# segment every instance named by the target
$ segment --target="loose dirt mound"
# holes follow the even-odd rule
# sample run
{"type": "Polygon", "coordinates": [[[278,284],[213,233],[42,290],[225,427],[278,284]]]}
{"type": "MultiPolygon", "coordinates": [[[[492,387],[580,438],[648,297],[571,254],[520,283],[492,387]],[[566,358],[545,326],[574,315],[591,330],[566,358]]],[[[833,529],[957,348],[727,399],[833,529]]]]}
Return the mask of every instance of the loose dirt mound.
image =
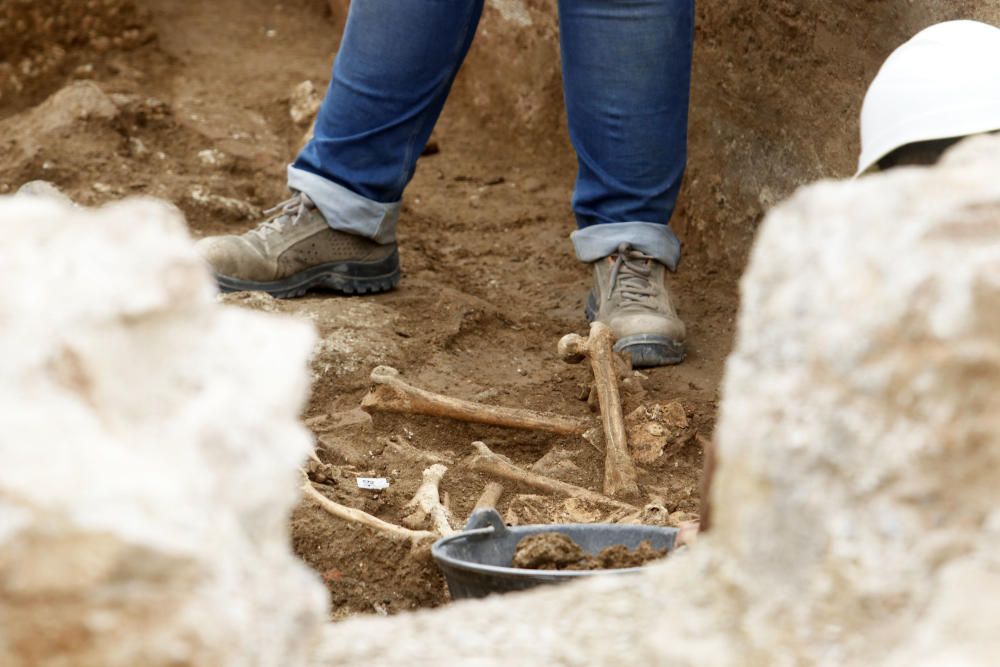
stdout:
{"type": "MultiPolygon", "coordinates": [[[[584,330],[582,311],[589,272],[574,260],[567,238],[573,226],[568,204],[575,170],[561,111],[554,1],[508,0],[489,4],[478,39],[436,133],[440,153],[423,158],[404,203],[400,242],[405,275],[399,291],[365,300],[315,296],[286,303],[247,294],[226,299],[248,307],[300,316],[315,323],[322,338],[313,362],[314,392],[304,416],[319,440],[318,456],[334,471],[317,479],[323,494],[397,524],[434,456],[450,467],[440,486],[459,525],[489,480],[461,464],[472,441],[481,440],[516,463],[591,489],[600,489],[603,455],[582,440],[387,416],[368,421],[354,413],[376,364],[395,365],[414,385],[468,399],[586,417],[587,368],[566,366],[556,358],[555,344],[564,333],[584,330]],[[391,486],[380,492],[358,489],[356,477],[387,477],[391,486]]],[[[0,143],[0,192],[31,179],[52,180],[85,205],[142,193],[164,197],[184,210],[195,235],[243,230],[257,213],[285,196],[284,170],[306,131],[289,116],[289,98],[303,80],[324,88],[347,3],[318,0],[256,0],[92,2],[37,0],[6,2],[0,10],[0,143]]],[[[684,365],[635,376],[626,411],[651,403],[672,403],[669,424],[650,431],[640,478],[659,517],[698,512],[702,443],[714,427],[718,384],[732,335],[736,280],[753,226],[765,208],[799,183],[821,174],[848,174],[854,146],[854,114],[865,84],[883,57],[926,19],[959,15],[970,3],[930,2],[767,3],[734,1],[700,4],[688,190],[675,222],[690,251],[674,283],[690,333],[690,356],[684,365]]],[[[304,501],[291,520],[296,549],[326,580],[338,614],[394,611],[444,602],[446,589],[429,561],[369,530],[344,524],[304,501]]],[[[609,511],[508,485],[498,506],[510,521],[603,521],[609,511]]]]}
{"type": "Polygon", "coordinates": [[[669,553],[667,549],[658,550],[653,548],[649,541],[642,541],[636,549],[631,550],[623,545],[615,545],[605,548],[595,555],[589,555],[574,541],[564,534],[552,532],[533,535],[522,539],[518,544],[512,562],[514,568],[525,569],[578,571],[583,570],[604,570],[640,567],[652,561],[664,558],[669,553]]]}

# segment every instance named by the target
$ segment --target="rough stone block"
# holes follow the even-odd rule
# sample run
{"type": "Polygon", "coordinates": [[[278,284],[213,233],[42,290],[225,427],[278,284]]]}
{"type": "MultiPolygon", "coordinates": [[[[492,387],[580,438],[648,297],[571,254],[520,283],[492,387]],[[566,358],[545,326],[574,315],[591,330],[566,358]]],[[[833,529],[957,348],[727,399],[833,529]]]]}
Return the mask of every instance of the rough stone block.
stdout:
{"type": "Polygon", "coordinates": [[[194,252],[178,211],[152,200],[131,201],[97,210],[76,209],[61,201],[21,196],[0,199],[0,265],[4,274],[0,306],[0,664],[8,666],[304,665],[313,651],[326,614],[325,589],[291,553],[286,519],[297,498],[297,468],[310,449],[310,436],[296,420],[307,393],[307,361],[315,335],[307,325],[216,303],[214,282],[194,252]]]}

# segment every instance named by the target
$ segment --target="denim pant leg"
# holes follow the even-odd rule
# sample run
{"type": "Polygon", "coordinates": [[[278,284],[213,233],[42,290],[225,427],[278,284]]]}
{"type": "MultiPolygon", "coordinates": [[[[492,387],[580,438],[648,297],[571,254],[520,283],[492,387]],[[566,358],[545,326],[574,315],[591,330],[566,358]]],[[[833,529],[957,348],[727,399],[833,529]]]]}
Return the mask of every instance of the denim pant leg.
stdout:
{"type": "Polygon", "coordinates": [[[351,4],[341,47],[335,62],[332,79],[316,122],[315,135],[288,169],[288,186],[309,195],[332,228],[368,237],[380,243],[394,242],[402,192],[414,173],[416,162],[426,143],[445,102],[452,83],[472,41],[482,10],[484,0],[357,0],[351,4]]]}
{"type": "Polygon", "coordinates": [[[680,242],[668,226],[677,199],[686,162],[687,123],[690,88],[695,0],[559,0],[561,40],[565,95],[571,139],[578,156],[579,169],[573,203],[579,229],[572,237],[579,260],[590,263],[613,253],[620,243],[627,242],[674,270],[680,256],[680,242]]]}

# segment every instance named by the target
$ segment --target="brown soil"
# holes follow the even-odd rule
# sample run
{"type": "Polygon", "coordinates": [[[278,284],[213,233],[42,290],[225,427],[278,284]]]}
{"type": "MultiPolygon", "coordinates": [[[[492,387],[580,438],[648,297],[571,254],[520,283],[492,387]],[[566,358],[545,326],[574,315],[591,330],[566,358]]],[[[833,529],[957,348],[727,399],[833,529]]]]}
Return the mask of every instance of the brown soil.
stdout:
{"type": "MultiPolygon", "coordinates": [[[[434,137],[440,152],[424,157],[404,202],[400,240],[405,276],[398,291],[364,300],[318,295],[283,303],[258,295],[235,295],[226,301],[309,319],[323,337],[313,364],[314,390],[303,417],[318,437],[318,455],[329,465],[318,487],[330,497],[398,524],[426,466],[438,458],[450,465],[441,487],[458,524],[467,516],[488,480],[461,465],[475,439],[519,463],[596,490],[602,485],[602,457],[582,440],[388,415],[367,420],[356,412],[372,367],[389,363],[418,386],[464,398],[581,416],[589,410],[580,396],[590,372],[558,361],[554,347],[563,333],[585,331],[582,310],[589,272],[571,256],[569,200],[575,168],[562,117],[553,0],[503,0],[506,7],[523,5],[531,25],[517,27],[492,6],[434,137]],[[386,491],[361,491],[354,481],[357,476],[387,477],[386,491]]],[[[84,205],[145,193],[171,200],[185,212],[194,236],[244,230],[257,213],[285,197],[284,170],[306,131],[289,117],[289,99],[295,86],[306,79],[325,87],[347,0],[216,0],[201,3],[182,0],[11,0],[0,10],[0,193],[32,179],[51,180],[84,205]]],[[[865,84],[886,54],[909,33],[934,19],[957,16],[984,3],[933,1],[766,3],[728,0],[700,4],[690,170],[683,202],[674,222],[689,250],[674,283],[689,330],[689,359],[681,366],[642,373],[626,400],[627,413],[644,405],[676,403],[645,445],[640,480],[657,514],[698,512],[702,443],[712,435],[723,363],[732,341],[738,275],[756,224],[766,208],[806,179],[848,172],[856,144],[854,118],[865,84]]],[[[304,501],[290,519],[295,549],[328,583],[336,616],[393,612],[445,602],[444,584],[425,556],[362,527],[344,524],[304,501]]],[[[498,508],[512,521],[602,521],[607,511],[583,503],[538,496],[508,483],[498,508]]],[[[1000,20],[1000,10],[991,7],[967,13],[1000,20]]]]}
{"type": "Polygon", "coordinates": [[[667,557],[668,549],[656,550],[649,541],[642,541],[635,550],[630,550],[623,545],[615,545],[605,548],[595,555],[590,555],[572,539],[561,533],[551,532],[533,535],[523,538],[518,544],[512,562],[512,566],[519,569],[580,571],[585,570],[607,570],[640,567],[652,561],[667,557]]]}

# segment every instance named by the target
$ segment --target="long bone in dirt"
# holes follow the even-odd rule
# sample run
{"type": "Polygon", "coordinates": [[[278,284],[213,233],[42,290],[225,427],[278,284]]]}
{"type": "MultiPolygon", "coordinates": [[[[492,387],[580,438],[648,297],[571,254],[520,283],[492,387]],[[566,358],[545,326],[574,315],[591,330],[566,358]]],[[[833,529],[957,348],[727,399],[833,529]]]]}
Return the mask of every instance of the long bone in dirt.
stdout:
{"type": "Polygon", "coordinates": [[[503,493],[504,488],[501,484],[494,482],[488,482],[475,505],[473,511],[490,508],[495,509],[503,493]]]}
{"type": "Polygon", "coordinates": [[[440,482],[448,468],[441,464],[434,464],[423,471],[422,482],[411,501],[406,505],[406,509],[413,509],[412,513],[402,520],[403,525],[413,530],[420,529],[424,524],[429,522],[434,532],[441,536],[447,536],[455,532],[451,525],[450,513],[440,499],[440,482]]]}
{"type": "Polygon", "coordinates": [[[568,363],[580,363],[585,357],[590,360],[599,402],[605,438],[605,460],[604,493],[610,496],[634,498],[639,496],[636,470],[628,449],[627,437],[613,351],[614,337],[610,329],[601,322],[594,322],[591,326],[589,337],[585,338],[576,334],[568,334],[559,341],[558,348],[559,357],[568,363]]]}
{"type": "Polygon", "coordinates": [[[472,443],[475,453],[465,460],[465,464],[469,469],[517,482],[542,492],[585,500],[593,503],[631,511],[638,509],[630,504],[584,488],[520,468],[507,458],[490,450],[485,443],[477,441],[472,443]]]}
{"type": "Polygon", "coordinates": [[[345,521],[361,524],[382,533],[395,540],[411,542],[414,547],[421,547],[440,537],[437,533],[424,530],[413,530],[386,522],[361,510],[345,506],[327,498],[314,488],[307,476],[303,471],[303,481],[301,488],[305,496],[316,502],[321,509],[335,517],[345,521]]]}
{"type": "Polygon", "coordinates": [[[402,380],[398,370],[387,366],[378,366],[372,372],[370,378],[374,386],[364,398],[361,407],[368,412],[379,411],[440,417],[476,423],[523,429],[536,430],[565,435],[581,435],[591,428],[591,423],[583,419],[522,409],[493,406],[445,396],[414,387],[402,380]]]}

